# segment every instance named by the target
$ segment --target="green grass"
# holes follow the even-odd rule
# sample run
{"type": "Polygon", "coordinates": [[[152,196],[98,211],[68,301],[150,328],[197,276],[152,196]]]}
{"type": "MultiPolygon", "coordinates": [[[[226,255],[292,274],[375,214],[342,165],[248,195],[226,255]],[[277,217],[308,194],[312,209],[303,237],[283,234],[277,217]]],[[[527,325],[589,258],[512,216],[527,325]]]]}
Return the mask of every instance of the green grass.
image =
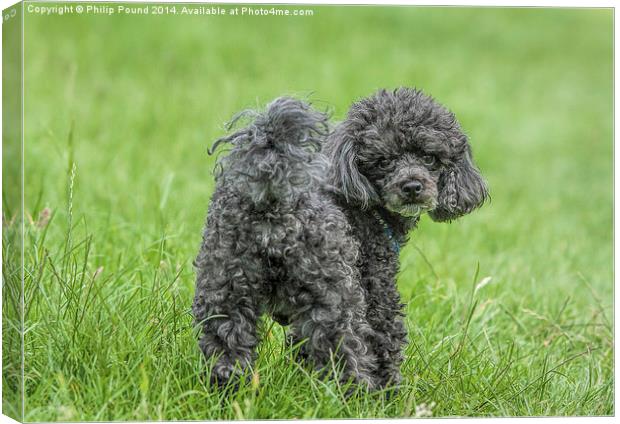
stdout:
{"type": "MultiPolygon", "coordinates": [[[[314,7],[314,17],[297,18],[76,16],[46,17],[25,15],[25,265],[25,419],[29,421],[281,418],[410,417],[425,403],[435,416],[613,415],[612,130],[612,10],[314,7]],[[388,399],[382,393],[342,395],[347,390],[297,365],[283,343],[283,328],[264,321],[264,340],[254,372],[234,395],[208,388],[189,310],[195,281],[191,263],[198,249],[203,221],[214,184],[207,148],[223,132],[222,123],[243,107],[261,105],[281,94],[311,95],[317,105],[333,105],[336,119],[341,118],[352,101],[381,87],[419,86],[453,109],[471,138],[475,156],[490,185],[493,202],[450,226],[424,219],[402,252],[399,287],[406,304],[410,341],[403,366],[404,384],[398,395],[388,399]],[[46,207],[53,215],[46,225],[39,217],[46,207]],[[475,291],[475,287],[486,277],[493,279],[475,291]]],[[[11,288],[20,283],[16,265],[10,261],[18,228],[16,222],[3,228],[5,311],[10,310],[11,288]]],[[[8,219],[17,206],[6,198],[3,210],[8,219]]],[[[17,379],[5,373],[5,394],[17,379]]]]}

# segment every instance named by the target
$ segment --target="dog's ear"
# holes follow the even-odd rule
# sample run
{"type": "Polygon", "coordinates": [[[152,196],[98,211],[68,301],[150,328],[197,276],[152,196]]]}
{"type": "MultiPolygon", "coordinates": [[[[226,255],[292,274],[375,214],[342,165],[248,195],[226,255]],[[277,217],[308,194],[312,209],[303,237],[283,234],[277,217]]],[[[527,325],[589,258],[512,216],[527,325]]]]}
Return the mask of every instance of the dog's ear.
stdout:
{"type": "Polygon", "coordinates": [[[441,222],[446,221],[450,221],[459,217],[467,214],[479,207],[488,199],[489,195],[487,186],[479,171],[473,162],[470,148],[467,144],[463,155],[453,164],[445,169],[441,175],[439,181],[439,187],[438,206],[433,210],[429,212],[430,217],[435,221],[441,222]]]}
{"type": "Polygon", "coordinates": [[[338,192],[343,195],[347,202],[366,208],[370,205],[376,203],[378,196],[374,188],[367,178],[359,171],[358,166],[357,154],[358,142],[354,135],[346,128],[345,124],[340,124],[329,137],[325,149],[327,155],[330,162],[330,168],[328,174],[328,183],[338,192]]]}

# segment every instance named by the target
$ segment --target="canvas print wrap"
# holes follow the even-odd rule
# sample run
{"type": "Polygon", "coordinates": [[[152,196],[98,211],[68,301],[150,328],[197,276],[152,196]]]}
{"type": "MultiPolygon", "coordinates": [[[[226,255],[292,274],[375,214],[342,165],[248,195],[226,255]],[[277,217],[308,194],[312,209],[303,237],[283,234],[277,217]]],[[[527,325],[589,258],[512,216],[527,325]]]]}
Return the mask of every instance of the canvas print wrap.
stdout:
{"type": "Polygon", "coordinates": [[[613,415],[613,53],[613,10],[608,8],[533,8],[68,2],[25,2],[3,10],[2,287],[3,413],[20,421],[105,421],[613,415]]]}

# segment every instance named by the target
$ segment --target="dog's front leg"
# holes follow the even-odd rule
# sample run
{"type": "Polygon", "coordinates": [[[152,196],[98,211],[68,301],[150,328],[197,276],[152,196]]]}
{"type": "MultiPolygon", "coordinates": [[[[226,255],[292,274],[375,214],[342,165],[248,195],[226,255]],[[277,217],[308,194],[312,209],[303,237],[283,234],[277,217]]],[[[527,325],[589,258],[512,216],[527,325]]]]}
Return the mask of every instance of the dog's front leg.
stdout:
{"type": "Polygon", "coordinates": [[[376,377],[381,387],[398,385],[401,380],[400,368],[403,358],[402,350],[407,341],[407,333],[402,318],[404,314],[403,309],[393,273],[389,268],[382,271],[368,274],[364,280],[364,284],[367,290],[367,300],[368,304],[367,319],[374,331],[371,340],[373,350],[377,357],[376,377]]]}

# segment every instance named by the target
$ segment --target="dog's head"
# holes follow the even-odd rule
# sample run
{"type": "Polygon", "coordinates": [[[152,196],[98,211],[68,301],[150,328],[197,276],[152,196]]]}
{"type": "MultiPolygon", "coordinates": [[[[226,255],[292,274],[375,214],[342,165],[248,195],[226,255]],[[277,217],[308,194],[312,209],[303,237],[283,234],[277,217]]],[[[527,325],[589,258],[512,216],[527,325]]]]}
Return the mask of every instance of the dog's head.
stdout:
{"type": "Polygon", "coordinates": [[[382,90],[370,97],[353,104],[346,119],[335,128],[324,148],[331,162],[329,182],[349,203],[365,208],[381,206],[404,217],[416,217],[427,211],[434,221],[448,221],[464,215],[481,206],[488,196],[486,184],[472,159],[470,146],[453,113],[420,91],[401,87],[393,92],[382,90]]]}

